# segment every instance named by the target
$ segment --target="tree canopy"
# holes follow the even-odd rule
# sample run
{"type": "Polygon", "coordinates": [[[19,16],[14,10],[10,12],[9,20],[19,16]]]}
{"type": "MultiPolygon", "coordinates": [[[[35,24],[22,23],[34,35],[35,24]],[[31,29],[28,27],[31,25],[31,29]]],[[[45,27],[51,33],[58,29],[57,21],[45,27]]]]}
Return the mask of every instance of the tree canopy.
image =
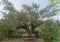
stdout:
{"type": "Polygon", "coordinates": [[[1,0],[3,1],[5,5],[4,10],[6,11],[10,11],[7,13],[5,13],[4,18],[5,23],[6,21],[6,25],[7,23],[10,27],[18,29],[19,28],[23,28],[27,30],[28,32],[31,28],[31,31],[35,31],[33,30],[43,22],[42,19],[54,16],[55,15],[59,12],[57,11],[60,11],[60,9],[57,9],[56,5],[55,4],[53,5],[49,5],[43,9],[41,10],[39,10],[40,7],[36,4],[31,5],[33,6],[23,5],[23,9],[19,12],[15,9],[11,2],[10,2],[7,0],[1,0]]]}

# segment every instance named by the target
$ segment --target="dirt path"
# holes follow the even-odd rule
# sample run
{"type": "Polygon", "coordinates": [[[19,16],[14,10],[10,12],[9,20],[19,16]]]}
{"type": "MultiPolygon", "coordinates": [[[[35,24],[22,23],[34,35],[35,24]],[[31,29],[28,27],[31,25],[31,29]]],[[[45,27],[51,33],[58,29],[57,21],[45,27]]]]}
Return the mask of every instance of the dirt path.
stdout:
{"type": "Polygon", "coordinates": [[[25,42],[21,39],[12,39],[10,40],[6,40],[0,42],[25,42]]]}
{"type": "MultiPolygon", "coordinates": [[[[10,40],[5,40],[0,42],[24,42],[24,40],[22,39],[12,39],[10,40]]],[[[43,40],[41,39],[37,39],[33,41],[29,41],[30,42],[43,42],[43,40]]],[[[28,41],[27,41],[27,42],[28,42],[28,41]]]]}

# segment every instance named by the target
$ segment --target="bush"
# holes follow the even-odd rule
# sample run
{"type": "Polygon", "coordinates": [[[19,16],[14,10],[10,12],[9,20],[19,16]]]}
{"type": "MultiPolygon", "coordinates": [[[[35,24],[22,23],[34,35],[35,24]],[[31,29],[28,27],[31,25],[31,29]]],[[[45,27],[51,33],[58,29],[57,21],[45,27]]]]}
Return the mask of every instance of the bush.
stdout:
{"type": "Polygon", "coordinates": [[[15,38],[19,38],[17,37],[21,38],[19,37],[26,33],[28,32],[26,30],[21,28],[22,29],[14,29],[11,31],[9,32],[12,34],[8,34],[11,36],[9,37],[15,38]]]}

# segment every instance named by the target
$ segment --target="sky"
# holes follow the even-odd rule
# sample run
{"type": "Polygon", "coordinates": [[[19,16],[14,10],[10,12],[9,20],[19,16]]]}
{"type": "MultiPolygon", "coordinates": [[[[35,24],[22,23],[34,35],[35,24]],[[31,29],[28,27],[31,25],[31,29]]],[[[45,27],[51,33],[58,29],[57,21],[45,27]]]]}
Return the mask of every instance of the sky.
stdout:
{"type": "Polygon", "coordinates": [[[30,6],[33,4],[31,3],[35,3],[40,4],[40,6],[41,8],[46,7],[48,4],[48,0],[44,1],[45,0],[32,0],[34,1],[30,0],[10,0],[19,11],[21,9],[22,9],[22,5],[26,4],[30,6]],[[43,6],[44,7],[42,7],[42,6],[43,6]],[[20,8],[20,9],[19,9],[19,8],[20,8]]]}
{"type": "MultiPolygon", "coordinates": [[[[36,3],[40,5],[40,9],[42,9],[48,5],[49,3],[49,1],[47,0],[8,0],[11,1],[15,8],[20,11],[22,9],[22,5],[26,4],[30,6],[33,4],[31,3],[36,3]]],[[[57,18],[56,17],[59,19],[60,18],[60,14],[58,14],[58,15],[53,18],[57,18]]],[[[1,5],[0,8],[1,11],[3,9],[3,5],[1,5]]],[[[0,14],[0,19],[2,16],[2,14],[0,14]]],[[[0,1],[1,3],[1,0],[0,1]]]]}

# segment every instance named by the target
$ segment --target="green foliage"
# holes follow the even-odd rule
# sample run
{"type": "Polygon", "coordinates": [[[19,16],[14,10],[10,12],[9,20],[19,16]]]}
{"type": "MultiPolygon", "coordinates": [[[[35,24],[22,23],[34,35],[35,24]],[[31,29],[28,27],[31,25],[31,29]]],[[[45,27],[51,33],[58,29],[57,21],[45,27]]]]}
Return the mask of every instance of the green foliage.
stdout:
{"type": "Polygon", "coordinates": [[[56,39],[55,39],[57,35],[57,28],[55,24],[58,24],[54,21],[50,20],[44,21],[41,20],[43,19],[44,20],[45,18],[49,18],[57,14],[60,10],[57,6],[56,8],[56,4],[51,4],[44,8],[45,9],[39,10],[39,7],[40,9],[39,5],[35,4],[31,5],[33,6],[23,5],[23,8],[20,12],[15,9],[15,7],[11,4],[12,3],[7,0],[2,0],[5,6],[4,9],[6,12],[8,11],[8,13],[7,13],[3,12],[4,15],[2,16],[4,16],[2,20],[1,18],[0,25],[0,31],[1,39],[8,38],[13,38],[18,36],[19,38],[21,34],[26,33],[30,34],[31,33],[35,33],[37,38],[38,35],[38,37],[42,37],[44,40],[44,42],[53,42],[54,41],[55,42],[56,39]],[[22,28],[24,29],[21,29],[22,28]]]}
{"type": "Polygon", "coordinates": [[[52,3],[50,4],[60,4],[60,0],[48,0],[52,3]]]}
{"type": "Polygon", "coordinates": [[[7,36],[8,30],[8,26],[5,24],[0,22],[0,40],[3,39],[5,39],[7,36]]]}
{"type": "Polygon", "coordinates": [[[59,28],[56,27],[57,23],[51,20],[47,20],[44,22],[45,23],[41,25],[34,30],[37,32],[37,35],[42,36],[40,37],[44,39],[44,42],[58,42],[58,30],[57,29],[59,28]]]}
{"type": "Polygon", "coordinates": [[[36,27],[35,30],[34,30],[36,35],[35,36],[39,38],[41,38],[41,29],[38,25],[37,29],[36,27]]]}
{"type": "Polygon", "coordinates": [[[24,29],[20,29],[15,31],[18,33],[26,33],[28,32],[24,29]]]}

